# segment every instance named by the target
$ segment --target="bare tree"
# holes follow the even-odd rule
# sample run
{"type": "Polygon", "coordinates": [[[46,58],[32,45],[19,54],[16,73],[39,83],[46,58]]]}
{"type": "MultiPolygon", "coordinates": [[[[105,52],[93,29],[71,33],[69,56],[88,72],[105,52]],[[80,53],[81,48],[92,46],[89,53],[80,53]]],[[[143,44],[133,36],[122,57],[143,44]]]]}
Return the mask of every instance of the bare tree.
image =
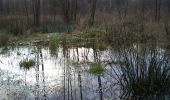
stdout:
{"type": "Polygon", "coordinates": [[[159,21],[161,17],[161,3],[162,5],[161,0],[155,0],[155,21],[159,21]]]}
{"type": "Polygon", "coordinates": [[[167,1],[168,9],[169,14],[170,12],[170,0],[167,1]]]}
{"type": "Polygon", "coordinates": [[[115,0],[115,3],[118,14],[120,18],[126,17],[127,13],[128,6],[129,2],[128,0],[115,0]]]}
{"type": "Polygon", "coordinates": [[[144,17],[146,8],[146,0],[141,0],[141,7],[142,17],[144,17]]]}
{"type": "Polygon", "coordinates": [[[0,0],[0,15],[2,15],[3,11],[3,0],[0,0]]]}
{"type": "Polygon", "coordinates": [[[70,21],[70,1],[68,0],[59,0],[60,6],[62,12],[63,18],[66,23],[69,23],[70,21]]]}
{"type": "Polygon", "coordinates": [[[91,10],[90,14],[91,12],[89,23],[90,26],[94,24],[95,18],[96,9],[97,3],[98,0],[91,0],[91,10]]]}
{"type": "Polygon", "coordinates": [[[72,15],[72,19],[75,23],[77,21],[77,17],[78,7],[78,1],[77,0],[73,0],[71,1],[72,7],[72,13],[71,11],[72,15]]]}
{"type": "Polygon", "coordinates": [[[33,8],[32,6],[33,10],[33,14],[34,24],[37,28],[40,24],[40,2],[41,4],[40,0],[32,0],[33,8]]]}
{"type": "Polygon", "coordinates": [[[67,23],[74,22],[76,22],[77,18],[77,14],[78,10],[77,11],[78,7],[78,1],[76,0],[60,0],[59,2],[59,6],[60,6],[64,21],[67,23]]]}

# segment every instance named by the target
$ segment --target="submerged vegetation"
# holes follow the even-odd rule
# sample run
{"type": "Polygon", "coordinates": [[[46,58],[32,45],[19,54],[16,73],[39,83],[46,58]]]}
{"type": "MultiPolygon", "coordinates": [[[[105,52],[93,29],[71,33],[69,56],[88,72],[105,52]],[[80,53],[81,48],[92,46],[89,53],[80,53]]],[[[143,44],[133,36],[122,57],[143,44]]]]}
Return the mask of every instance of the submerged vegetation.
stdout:
{"type": "Polygon", "coordinates": [[[28,70],[33,67],[34,67],[36,63],[35,60],[27,60],[29,59],[21,61],[20,61],[19,65],[21,69],[28,70]]]}

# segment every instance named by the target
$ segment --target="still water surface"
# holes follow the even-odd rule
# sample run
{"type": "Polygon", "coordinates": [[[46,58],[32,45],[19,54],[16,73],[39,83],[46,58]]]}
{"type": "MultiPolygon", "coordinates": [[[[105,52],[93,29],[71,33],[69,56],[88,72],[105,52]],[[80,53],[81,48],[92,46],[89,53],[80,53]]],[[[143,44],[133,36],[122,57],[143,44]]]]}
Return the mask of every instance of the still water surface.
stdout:
{"type": "MultiPolygon", "coordinates": [[[[0,49],[6,52],[0,54],[0,100],[30,100],[34,99],[39,100],[61,100],[66,99],[73,100],[71,99],[78,100],[99,100],[100,97],[98,81],[98,75],[90,74],[88,70],[90,65],[97,58],[94,55],[94,50],[91,48],[83,48],[85,47],[77,48],[72,48],[65,50],[61,47],[56,50],[52,52],[48,47],[26,46],[16,46],[18,47],[13,47],[6,50],[0,49]],[[20,69],[19,62],[25,59],[33,59],[36,61],[36,65],[29,70],[20,69]]],[[[110,73],[104,74],[104,72],[101,76],[103,86],[101,87],[103,91],[103,98],[107,98],[107,100],[117,98],[119,93],[116,92],[114,86],[113,81],[109,74],[110,73]]],[[[105,51],[100,51],[97,53],[101,56],[96,56],[103,61],[109,61],[112,52],[109,50],[105,51]]],[[[104,65],[106,70],[107,70],[107,65],[104,65]]]]}

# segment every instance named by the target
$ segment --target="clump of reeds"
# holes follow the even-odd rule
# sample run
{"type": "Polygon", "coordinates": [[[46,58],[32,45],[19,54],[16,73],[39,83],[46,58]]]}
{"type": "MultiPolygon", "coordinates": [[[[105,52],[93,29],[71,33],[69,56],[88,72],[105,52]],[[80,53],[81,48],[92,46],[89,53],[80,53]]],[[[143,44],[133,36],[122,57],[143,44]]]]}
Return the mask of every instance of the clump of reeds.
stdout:
{"type": "Polygon", "coordinates": [[[60,37],[61,36],[56,35],[52,35],[49,39],[50,50],[52,51],[56,51],[57,47],[58,48],[60,40],[61,40],[60,37]]]}
{"type": "Polygon", "coordinates": [[[149,97],[159,98],[160,97],[169,95],[170,89],[170,56],[165,52],[155,49],[151,49],[153,50],[148,50],[144,53],[140,54],[141,53],[134,51],[136,50],[124,50],[126,51],[121,54],[121,59],[123,63],[122,63],[119,65],[120,69],[118,69],[121,74],[119,77],[119,81],[125,97],[132,97],[137,99],[138,98],[142,98],[142,100],[144,100],[149,97]]]}
{"type": "Polygon", "coordinates": [[[90,68],[89,71],[90,73],[95,74],[102,74],[104,72],[104,68],[102,67],[101,62],[95,62],[97,63],[93,63],[90,68]]]}
{"type": "Polygon", "coordinates": [[[21,68],[25,70],[29,70],[31,67],[35,66],[36,62],[35,60],[23,60],[22,62],[21,60],[19,64],[20,68],[21,68]]]}

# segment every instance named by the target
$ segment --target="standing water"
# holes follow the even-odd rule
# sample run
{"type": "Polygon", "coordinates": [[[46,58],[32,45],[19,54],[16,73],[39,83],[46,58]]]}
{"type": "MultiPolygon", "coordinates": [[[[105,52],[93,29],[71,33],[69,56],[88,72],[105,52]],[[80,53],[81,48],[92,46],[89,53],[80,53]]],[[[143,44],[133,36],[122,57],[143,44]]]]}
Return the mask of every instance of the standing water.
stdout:
{"type": "MultiPolygon", "coordinates": [[[[148,49],[145,50],[148,52],[147,56],[144,56],[142,48],[135,46],[128,49],[112,50],[114,49],[109,48],[105,51],[101,51],[90,48],[79,47],[69,48],[60,47],[53,51],[49,47],[35,46],[19,46],[15,47],[9,47],[5,49],[1,47],[0,62],[0,100],[63,100],[114,100],[127,99],[126,97],[130,96],[140,98],[140,95],[133,95],[136,93],[144,93],[141,91],[137,91],[133,88],[128,88],[133,86],[133,84],[137,83],[138,77],[142,77],[142,73],[144,68],[138,68],[143,60],[140,61],[139,55],[133,52],[139,52],[141,59],[142,59],[143,55],[148,62],[143,62],[143,66],[148,67],[149,61],[153,57],[148,55],[152,55],[148,49]],[[31,60],[35,61],[35,65],[34,65],[28,69],[25,69],[20,66],[21,62],[25,60],[31,60]],[[130,80],[134,80],[132,85],[130,80]],[[128,77],[125,76],[129,73],[128,77]],[[136,74],[136,70],[138,70],[136,74]],[[132,77],[129,76],[136,76],[132,77]]],[[[161,53],[161,58],[167,51],[159,48],[159,53],[161,53]]],[[[170,63],[166,64],[169,66],[170,63]]],[[[159,63],[159,61],[156,62],[159,63]]]]}
{"type": "MultiPolygon", "coordinates": [[[[0,93],[1,95],[0,100],[28,100],[32,99],[39,100],[65,100],[63,99],[70,100],[99,100],[101,94],[99,92],[100,88],[98,84],[98,75],[92,74],[88,71],[90,66],[97,58],[101,60],[105,61],[109,60],[109,53],[111,53],[109,50],[100,52],[98,52],[100,55],[96,57],[95,52],[92,48],[83,48],[85,47],[77,48],[72,48],[65,50],[65,48],[60,47],[55,52],[51,51],[48,47],[28,46],[20,46],[16,47],[8,48],[6,50],[1,49],[0,60],[0,88],[0,93]],[[31,60],[35,60],[36,64],[28,70],[24,70],[24,69],[20,67],[20,62],[24,60],[31,60]]],[[[110,90],[111,83],[107,80],[113,81],[109,77],[109,75],[102,74],[101,76],[104,92],[102,92],[103,98],[113,98],[112,95],[114,93],[116,94],[116,92],[110,90]]]]}

